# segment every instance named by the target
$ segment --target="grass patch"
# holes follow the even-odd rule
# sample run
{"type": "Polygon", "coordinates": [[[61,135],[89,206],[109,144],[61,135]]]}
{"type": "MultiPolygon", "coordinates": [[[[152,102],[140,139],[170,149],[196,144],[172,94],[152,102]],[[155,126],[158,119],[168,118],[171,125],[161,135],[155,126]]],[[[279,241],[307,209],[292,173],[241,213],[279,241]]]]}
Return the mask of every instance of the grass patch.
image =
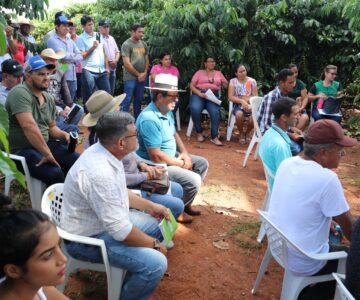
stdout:
{"type": "Polygon", "coordinates": [[[354,181],[355,185],[356,185],[360,186],[360,177],[358,177],[354,179],[354,181]]]}
{"type": "Polygon", "coordinates": [[[241,222],[236,224],[227,232],[227,236],[231,236],[239,234],[245,234],[249,237],[253,239],[256,239],[257,236],[260,228],[261,224],[260,222],[241,222]]]}

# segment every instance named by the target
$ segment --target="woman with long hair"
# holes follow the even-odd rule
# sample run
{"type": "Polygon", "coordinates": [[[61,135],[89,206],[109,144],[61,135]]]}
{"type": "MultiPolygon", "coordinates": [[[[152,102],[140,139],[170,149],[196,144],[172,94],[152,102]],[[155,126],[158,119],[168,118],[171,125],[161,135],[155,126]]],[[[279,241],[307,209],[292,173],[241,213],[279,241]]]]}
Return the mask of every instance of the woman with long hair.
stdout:
{"type": "Polygon", "coordinates": [[[336,121],[340,124],[342,117],[340,116],[324,115],[319,113],[320,106],[318,109],[319,99],[326,101],[330,97],[336,97],[341,95],[343,88],[340,82],[334,80],[337,75],[337,67],[333,65],[327,65],[324,69],[320,80],[313,85],[310,90],[308,95],[309,101],[313,102],[312,115],[315,121],[326,118],[327,119],[331,119],[336,121]]]}
{"type": "MultiPolygon", "coordinates": [[[[234,70],[234,73],[236,77],[231,79],[229,85],[228,91],[228,95],[229,101],[234,103],[232,114],[236,117],[236,122],[239,132],[239,140],[240,144],[246,144],[251,140],[250,133],[253,128],[253,120],[251,116],[252,112],[250,102],[250,98],[254,96],[258,96],[257,81],[247,75],[247,70],[244,64],[237,64],[234,70]],[[248,118],[248,122],[245,134],[243,131],[243,126],[245,117],[248,118]]],[[[229,116],[229,120],[232,116],[229,116]]]]}
{"type": "Polygon", "coordinates": [[[58,291],[55,286],[64,282],[66,270],[66,258],[63,254],[60,248],[60,239],[55,226],[49,219],[47,215],[31,209],[24,209],[16,210],[11,207],[11,201],[6,197],[0,194],[0,238],[1,242],[0,253],[0,287],[0,299],[5,300],[68,300],[68,298],[58,291]]]}

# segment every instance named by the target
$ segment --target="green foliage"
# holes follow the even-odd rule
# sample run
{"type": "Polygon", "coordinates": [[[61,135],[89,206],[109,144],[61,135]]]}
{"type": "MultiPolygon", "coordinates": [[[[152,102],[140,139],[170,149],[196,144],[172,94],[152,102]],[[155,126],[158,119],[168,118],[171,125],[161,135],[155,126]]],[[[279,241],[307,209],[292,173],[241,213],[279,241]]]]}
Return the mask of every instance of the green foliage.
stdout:
{"type": "Polygon", "coordinates": [[[3,13],[3,9],[6,9],[15,11],[16,15],[24,15],[26,18],[33,19],[39,18],[44,19],[46,15],[46,9],[49,5],[49,1],[47,0],[0,0],[0,12],[3,13]]]}
{"type": "Polygon", "coordinates": [[[360,66],[359,66],[355,68],[353,75],[353,81],[348,84],[345,90],[345,93],[351,96],[354,96],[354,103],[356,104],[360,104],[360,66]]]}
{"type": "Polygon", "coordinates": [[[348,131],[352,136],[356,137],[360,137],[360,116],[351,116],[345,120],[345,125],[348,129],[348,131]]]}

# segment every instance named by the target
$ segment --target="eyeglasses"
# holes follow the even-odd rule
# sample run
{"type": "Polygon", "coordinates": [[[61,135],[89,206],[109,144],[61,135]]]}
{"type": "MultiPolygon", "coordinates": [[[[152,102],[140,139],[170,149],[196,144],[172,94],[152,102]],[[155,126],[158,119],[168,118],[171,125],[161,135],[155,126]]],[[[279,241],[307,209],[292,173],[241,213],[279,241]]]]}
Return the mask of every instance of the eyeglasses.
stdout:
{"type": "Polygon", "coordinates": [[[331,72],[329,73],[333,76],[336,76],[338,74],[336,73],[331,73],[331,72]]]}
{"type": "Polygon", "coordinates": [[[132,135],[125,136],[124,138],[138,137],[138,133],[136,130],[136,133],[132,135]]]}
{"type": "Polygon", "coordinates": [[[178,100],[178,94],[174,95],[170,95],[168,93],[166,97],[171,99],[172,102],[176,101],[175,102],[178,100]]]}

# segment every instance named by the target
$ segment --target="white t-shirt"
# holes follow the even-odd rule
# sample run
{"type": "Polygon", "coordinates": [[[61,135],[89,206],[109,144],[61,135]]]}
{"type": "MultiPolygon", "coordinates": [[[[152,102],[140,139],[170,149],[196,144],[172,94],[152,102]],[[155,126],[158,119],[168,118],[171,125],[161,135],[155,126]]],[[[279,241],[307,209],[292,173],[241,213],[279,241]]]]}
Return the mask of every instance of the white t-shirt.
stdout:
{"type": "MultiPolygon", "coordinates": [[[[349,210],[349,207],[345,198],[341,184],[336,174],[332,171],[311,160],[305,160],[299,156],[285,159],[280,165],[275,177],[275,180],[271,196],[269,210],[269,219],[273,221],[283,232],[288,238],[305,251],[313,253],[327,253],[329,249],[328,241],[331,219],[349,210]]],[[[305,276],[312,275],[319,271],[326,263],[325,261],[315,261],[307,258],[295,251],[289,251],[288,256],[288,267],[292,272],[305,276]]]]}

